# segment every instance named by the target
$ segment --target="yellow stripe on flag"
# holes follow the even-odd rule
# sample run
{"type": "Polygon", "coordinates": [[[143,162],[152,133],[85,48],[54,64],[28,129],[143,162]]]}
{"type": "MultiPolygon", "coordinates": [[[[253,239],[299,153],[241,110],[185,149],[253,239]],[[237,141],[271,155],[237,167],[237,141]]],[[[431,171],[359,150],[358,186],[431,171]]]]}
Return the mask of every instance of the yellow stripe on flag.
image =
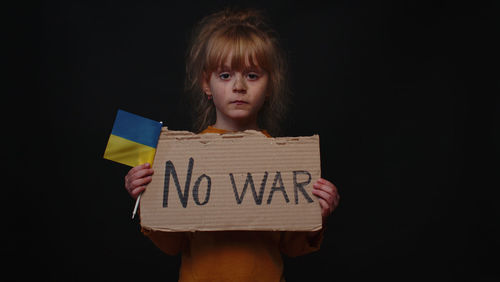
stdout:
{"type": "Polygon", "coordinates": [[[104,154],[104,158],[120,163],[134,167],[141,164],[148,163],[152,165],[153,163],[156,150],[155,148],[148,146],[122,138],[118,136],[111,134],[104,154]]]}

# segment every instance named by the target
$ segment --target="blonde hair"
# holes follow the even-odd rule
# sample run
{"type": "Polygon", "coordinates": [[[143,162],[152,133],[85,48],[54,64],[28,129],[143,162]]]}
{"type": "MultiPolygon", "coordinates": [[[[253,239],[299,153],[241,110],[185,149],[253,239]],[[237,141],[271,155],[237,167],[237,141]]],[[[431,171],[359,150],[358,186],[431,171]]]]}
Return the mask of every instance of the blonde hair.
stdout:
{"type": "Polygon", "coordinates": [[[242,10],[226,9],[207,16],[201,20],[195,28],[193,33],[187,55],[185,89],[190,98],[190,102],[192,107],[193,131],[198,132],[215,123],[216,111],[212,100],[208,100],[203,90],[203,80],[210,76],[212,72],[221,67],[230,54],[231,56],[231,69],[237,69],[241,70],[251,67],[257,66],[263,69],[268,73],[270,78],[268,88],[269,94],[259,113],[258,122],[259,127],[266,130],[273,135],[279,135],[281,131],[281,124],[285,117],[288,106],[289,96],[286,78],[287,68],[286,59],[278,41],[277,33],[270,27],[263,12],[251,9],[242,10]]]}

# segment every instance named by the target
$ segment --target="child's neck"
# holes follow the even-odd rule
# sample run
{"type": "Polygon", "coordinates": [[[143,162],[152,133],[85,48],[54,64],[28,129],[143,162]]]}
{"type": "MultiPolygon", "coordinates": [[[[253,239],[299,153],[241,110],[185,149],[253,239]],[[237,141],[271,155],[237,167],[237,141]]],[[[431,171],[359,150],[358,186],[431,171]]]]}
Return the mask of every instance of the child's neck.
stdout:
{"type": "Polygon", "coordinates": [[[215,124],[212,126],[216,128],[234,132],[238,131],[253,130],[259,130],[259,128],[256,120],[252,121],[241,121],[231,120],[217,119],[215,124]]]}

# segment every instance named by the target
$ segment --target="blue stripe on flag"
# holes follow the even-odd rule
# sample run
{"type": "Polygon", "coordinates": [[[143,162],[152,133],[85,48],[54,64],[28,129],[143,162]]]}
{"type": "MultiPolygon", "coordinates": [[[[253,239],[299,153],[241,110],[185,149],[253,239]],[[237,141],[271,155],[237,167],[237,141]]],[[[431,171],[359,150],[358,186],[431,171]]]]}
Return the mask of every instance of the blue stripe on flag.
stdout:
{"type": "Polygon", "coordinates": [[[115,120],[111,134],[145,145],[156,148],[161,129],[162,123],[146,118],[124,111],[119,109],[115,120]]]}

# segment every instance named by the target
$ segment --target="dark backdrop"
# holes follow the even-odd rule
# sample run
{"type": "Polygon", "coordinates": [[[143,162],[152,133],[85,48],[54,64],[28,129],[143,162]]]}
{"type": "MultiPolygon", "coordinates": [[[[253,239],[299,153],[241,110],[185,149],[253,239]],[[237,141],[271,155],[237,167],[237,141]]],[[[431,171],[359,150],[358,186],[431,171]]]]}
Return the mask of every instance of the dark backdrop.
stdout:
{"type": "MultiPolygon", "coordinates": [[[[327,5],[314,1],[242,1],[238,5],[266,8],[290,57],[294,104],[286,129],[286,136],[320,134],[323,176],[338,185],[342,203],[329,220],[324,242],[319,252],[293,259],[285,258],[285,273],[288,281],[356,281],[361,279],[454,281],[463,279],[480,280],[498,280],[499,207],[497,203],[499,146],[498,117],[499,76],[496,38],[499,30],[498,7],[489,2],[437,1],[332,1],[327,5]]],[[[129,169],[101,158],[118,108],[164,122],[170,129],[189,129],[188,107],[181,102],[186,44],[189,30],[201,17],[226,5],[226,1],[139,2],[105,1],[47,1],[42,4],[18,6],[5,11],[14,17],[3,26],[9,31],[4,44],[11,47],[4,56],[11,65],[8,69],[9,100],[15,108],[5,107],[3,123],[9,141],[7,170],[4,181],[8,240],[5,245],[17,277],[37,277],[43,281],[175,281],[180,258],[165,255],[141,234],[138,220],[129,219],[134,203],[123,187],[123,178],[129,169]]]]}

